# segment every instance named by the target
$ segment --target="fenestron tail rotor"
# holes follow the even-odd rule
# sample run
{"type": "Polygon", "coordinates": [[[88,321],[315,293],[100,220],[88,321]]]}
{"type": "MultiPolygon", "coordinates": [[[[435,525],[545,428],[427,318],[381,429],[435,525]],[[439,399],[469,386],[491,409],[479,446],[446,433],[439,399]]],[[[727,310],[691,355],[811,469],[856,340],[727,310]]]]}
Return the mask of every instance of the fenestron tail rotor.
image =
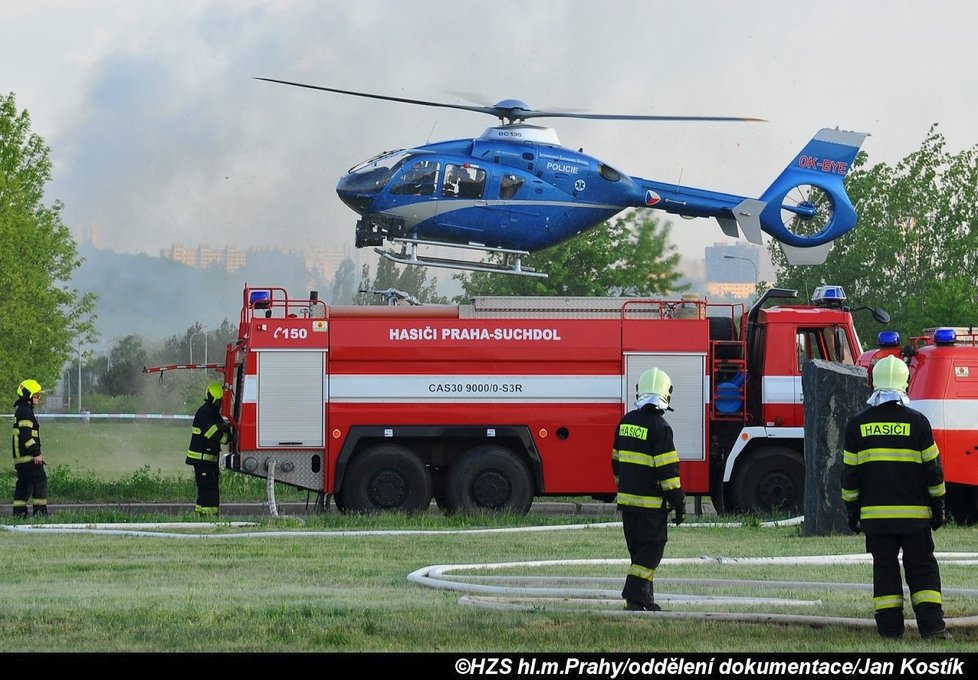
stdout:
{"type": "Polygon", "coordinates": [[[801,184],[796,186],[785,195],[781,205],[781,216],[785,229],[794,234],[801,237],[811,237],[819,235],[831,225],[835,215],[835,208],[832,195],[820,187],[808,184],[801,184]]]}

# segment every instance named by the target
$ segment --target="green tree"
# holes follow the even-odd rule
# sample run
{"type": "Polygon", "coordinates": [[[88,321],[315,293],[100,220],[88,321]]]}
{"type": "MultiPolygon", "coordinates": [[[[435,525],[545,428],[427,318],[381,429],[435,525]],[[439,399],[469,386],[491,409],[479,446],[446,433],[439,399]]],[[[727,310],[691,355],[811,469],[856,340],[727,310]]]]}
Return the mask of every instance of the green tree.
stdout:
{"type": "Polygon", "coordinates": [[[135,395],[143,379],[143,370],[147,365],[148,353],[144,347],[142,338],[137,335],[129,335],[118,341],[110,351],[108,356],[106,372],[100,378],[98,392],[115,396],[126,395],[135,395]]]}
{"type": "Polygon", "coordinates": [[[67,360],[77,352],[75,348],[94,343],[97,339],[94,323],[95,295],[80,293],[69,285],[74,271],[81,265],[76,245],[62,219],[62,204],[56,200],[51,206],[43,204],[44,186],[51,180],[52,166],[49,156],[50,151],[39,136],[31,132],[27,110],[18,113],[14,95],[0,96],[0,243],[0,290],[4,291],[0,305],[0,387],[5,395],[13,395],[15,386],[23,379],[33,377],[48,389],[53,386],[67,360]]]}
{"type": "MultiPolygon", "coordinates": [[[[824,266],[790,266],[774,243],[770,250],[781,287],[795,288],[808,296],[820,283],[842,284],[852,306],[870,305],[883,307],[891,314],[891,328],[900,331],[905,340],[927,327],[942,325],[965,326],[978,323],[978,315],[975,311],[978,287],[978,146],[954,154],[947,152],[945,141],[934,124],[919,148],[893,166],[883,163],[869,167],[866,154],[861,152],[845,184],[858,213],[858,226],[835,243],[824,266]]],[[[879,328],[867,314],[857,314],[856,323],[864,343],[871,345],[879,328]]]]}
{"type": "Polygon", "coordinates": [[[356,265],[351,258],[346,257],[341,263],[334,275],[329,300],[330,304],[350,304],[354,301],[357,294],[356,265]]]}
{"type": "Polygon", "coordinates": [[[661,224],[647,212],[628,211],[613,220],[563,243],[525,257],[522,265],[548,273],[548,278],[541,278],[481,272],[455,275],[463,287],[463,300],[475,295],[564,296],[604,296],[608,295],[643,296],[681,292],[689,289],[676,269],[681,257],[669,240],[670,226],[661,224]]]}

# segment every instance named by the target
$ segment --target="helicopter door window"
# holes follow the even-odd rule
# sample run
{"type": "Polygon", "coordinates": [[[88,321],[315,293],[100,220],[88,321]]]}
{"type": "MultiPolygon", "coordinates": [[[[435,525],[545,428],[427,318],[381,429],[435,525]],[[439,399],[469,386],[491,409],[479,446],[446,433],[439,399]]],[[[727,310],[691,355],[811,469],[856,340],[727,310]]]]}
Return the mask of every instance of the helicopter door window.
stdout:
{"type": "Polygon", "coordinates": [[[486,173],[483,169],[472,166],[464,166],[459,168],[460,172],[460,181],[458,187],[458,197],[465,199],[478,199],[483,198],[486,179],[486,173]]]}
{"type": "Polygon", "coordinates": [[[447,197],[457,197],[461,180],[462,169],[459,165],[447,164],[442,189],[442,196],[447,197]]]}
{"type": "Polygon", "coordinates": [[[621,173],[610,167],[602,163],[599,166],[599,175],[606,180],[612,182],[617,182],[621,180],[621,173]]]}
{"type": "Polygon", "coordinates": [[[522,186],[524,182],[523,178],[513,174],[505,174],[501,176],[499,198],[504,200],[513,198],[522,186]]]}
{"type": "Polygon", "coordinates": [[[391,194],[402,195],[434,195],[436,181],[440,163],[430,160],[422,160],[409,167],[391,189],[391,194]]]}

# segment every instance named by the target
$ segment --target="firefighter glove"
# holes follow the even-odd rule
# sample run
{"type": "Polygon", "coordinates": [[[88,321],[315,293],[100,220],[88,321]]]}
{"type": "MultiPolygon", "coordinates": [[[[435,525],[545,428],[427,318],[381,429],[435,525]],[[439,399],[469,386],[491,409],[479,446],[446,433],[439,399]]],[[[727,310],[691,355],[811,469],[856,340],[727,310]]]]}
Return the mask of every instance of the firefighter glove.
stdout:
{"type": "Polygon", "coordinates": [[[684,520],[685,502],[685,495],[682,489],[680,488],[666,492],[666,499],[668,503],[675,511],[675,515],[674,524],[679,525],[684,520]]]}
{"type": "Polygon", "coordinates": [[[944,511],[944,502],[942,498],[931,499],[931,509],[932,513],[931,522],[930,522],[932,530],[936,531],[943,525],[945,520],[944,511]]]}
{"type": "Polygon", "coordinates": [[[857,534],[861,532],[860,521],[860,512],[858,508],[857,509],[849,511],[848,516],[848,526],[852,532],[857,534]]]}

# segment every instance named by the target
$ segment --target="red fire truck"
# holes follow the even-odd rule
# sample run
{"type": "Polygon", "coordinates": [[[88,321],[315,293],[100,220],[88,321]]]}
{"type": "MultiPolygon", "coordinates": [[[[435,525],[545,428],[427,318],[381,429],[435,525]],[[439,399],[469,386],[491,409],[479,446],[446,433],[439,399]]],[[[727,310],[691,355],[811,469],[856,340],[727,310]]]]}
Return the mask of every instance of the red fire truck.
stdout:
{"type": "Polygon", "coordinates": [[[346,511],[423,510],[434,500],[446,511],[527,511],[535,497],[585,495],[611,501],[615,492],[609,457],[615,425],[634,400],[638,375],[653,365],[667,371],[674,381],[673,411],[666,415],[674,430],[684,488],[692,496],[710,496],[718,511],[751,509],[801,511],[804,485],[801,361],[814,358],[853,364],[862,350],[840,288],[821,287],[810,305],[763,306],[772,299],[797,297],[796,290],[770,289],[748,310],[742,305],[717,305],[694,299],[478,297],[462,305],[328,306],[312,292],[307,299],[291,298],[282,287],[244,287],[238,341],[229,347],[222,371],[226,390],[222,410],[237,430],[225,467],[312,491],[346,511]]]}
{"type": "Polygon", "coordinates": [[[901,348],[899,335],[893,331],[881,332],[878,338],[879,348],[862,353],[857,363],[870,369],[875,361],[887,355],[896,355],[908,361],[910,376],[908,391],[912,407],[924,413],[933,427],[935,439],[941,454],[947,490],[946,503],[948,511],[959,524],[978,525],[978,337],[973,328],[938,327],[924,330],[921,336],[912,338],[906,347],[901,348]]]}

